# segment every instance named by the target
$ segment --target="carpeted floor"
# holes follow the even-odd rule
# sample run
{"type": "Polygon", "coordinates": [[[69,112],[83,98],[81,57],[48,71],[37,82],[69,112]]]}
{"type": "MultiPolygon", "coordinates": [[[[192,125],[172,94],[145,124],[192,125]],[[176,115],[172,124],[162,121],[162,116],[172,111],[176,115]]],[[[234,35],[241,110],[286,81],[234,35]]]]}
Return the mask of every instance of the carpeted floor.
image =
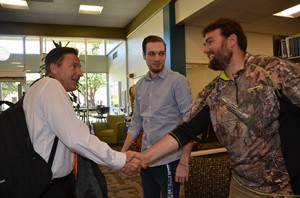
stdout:
{"type": "MultiPolygon", "coordinates": [[[[143,197],[143,193],[141,183],[140,175],[138,174],[137,174],[133,176],[128,176],[120,171],[118,170],[108,168],[104,166],[98,165],[105,176],[107,181],[108,193],[108,197],[111,198],[141,198],[143,197]]],[[[114,145],[110,145],[112,148],[119,151],[121,148],[122,144],[118,144],[114,145]]],[[[182,184],[181,189],[180,198],[184,198],[184,193],[183,186],[182,184]]]]}
{"type": "Polygon", "coordinates": [[[106,178],[108,190],[108,197],[111,198],[141,198],[143,197],[143,193],[141,185],[140,175],[138,174],[134,176],[128,176],[122,173],[121,171],[112,169],[106,167],[100,166],[100,168],[104,174],[106,178]]]}

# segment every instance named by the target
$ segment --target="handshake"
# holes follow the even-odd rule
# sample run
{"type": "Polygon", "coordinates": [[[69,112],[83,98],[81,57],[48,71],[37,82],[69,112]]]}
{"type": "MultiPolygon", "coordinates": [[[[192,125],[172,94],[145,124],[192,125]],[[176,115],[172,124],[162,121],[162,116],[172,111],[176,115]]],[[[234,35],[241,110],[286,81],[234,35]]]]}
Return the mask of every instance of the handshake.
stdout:
{"type": "Polygon", "coordinates": [[[127,151],[126,154],[126,162],[121,171],[129,176],[131,176],[139,172],[140,172],[141,168],[146,169],[148,165],[148,163],[146,159],[146,155],[142,153],[131,151],[127,151]]]}

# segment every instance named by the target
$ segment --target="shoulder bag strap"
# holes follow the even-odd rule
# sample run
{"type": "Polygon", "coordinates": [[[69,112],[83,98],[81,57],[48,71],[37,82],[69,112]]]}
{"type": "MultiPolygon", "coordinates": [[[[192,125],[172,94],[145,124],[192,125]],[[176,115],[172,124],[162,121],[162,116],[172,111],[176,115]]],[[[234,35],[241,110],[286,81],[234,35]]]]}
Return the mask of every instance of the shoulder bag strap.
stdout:
{"type": "Polygon", "coordinates": [[[54,160],[54,158],[58,142],[58,140],[59,140],[57,136],[55,136],[55,137],[51,151],[48,162],[48,164],[51,168],[54,160]]]}

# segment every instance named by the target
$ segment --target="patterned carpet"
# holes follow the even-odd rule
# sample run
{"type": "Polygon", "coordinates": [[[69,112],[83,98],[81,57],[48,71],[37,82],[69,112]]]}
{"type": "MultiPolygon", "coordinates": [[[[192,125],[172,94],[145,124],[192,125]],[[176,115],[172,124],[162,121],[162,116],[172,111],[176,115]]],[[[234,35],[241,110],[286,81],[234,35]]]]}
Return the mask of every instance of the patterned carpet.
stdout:
{"type": "MultiPolygon", "coordinates": [[[[143,197],[143,193],[141,183],[140,175],[138,174],[137,174],[133,176],[128,176],[120,171],[118,170],[108,168],[104,166],[99,165],[100,168],[106,178],[108,190],[108,197],[111,198],[141,198],[143,197]]],[[[119,151],[121,148],[122,144],[118,144],[114,145],[110,145],[112,148],[119,151]]],[[[180,198],[184,198],[183,186],[181,186],[181,191],[180,198]]]]}
{"type": "Polygon", "coordinates": [[[100,167],[106,178],[108,187],[108,197],[111,198],[141,198],[143,197],[143,193],[141,185],[140,175],[138,174],[134,176],[128,176],[122,173],[121,171],[108,168],[101,166],[100,167]]]}

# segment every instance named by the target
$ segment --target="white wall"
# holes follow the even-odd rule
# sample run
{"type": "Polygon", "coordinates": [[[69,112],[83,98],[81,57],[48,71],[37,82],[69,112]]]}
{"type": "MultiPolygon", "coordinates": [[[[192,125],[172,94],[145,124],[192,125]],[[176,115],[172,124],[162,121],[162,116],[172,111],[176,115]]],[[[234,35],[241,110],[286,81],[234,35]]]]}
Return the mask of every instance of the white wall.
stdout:
{"type": "Polygon", "coordinates": [[[135,83],[134,81],[148,72],[148,68],[142,55],[142,42],[145,37],[151,35],[157,35],[163,38],[163,11],[161,10],[147,21],[137,30],[131,34],[128,38],[127,42],[128,48],[127,46],[128,64],[128,73],[134,73],[136,78],[137,79],[129,79],[129,86],[130,86],[135,83]]]}
{"type": "MultiPolygon", "coordinates": [[[[139,78],[147,73],[148,68],[143,58],[142,53],[142,42],[145,37],[152,34],[157,35],[163,37],[163,14],[162,10],[161,10],[148,20],[142,25],[134,32],[128,37],[127,41],[118,46],[118,47],[109,54],[108,59],[109,84],[117,82],[121,82],[121,94],[125,93],[124,91],[129,89],[130,86],[136,82],[139,78]],[[128,76],[129,73],[135,73],[135,79],[129,79],[128,76]],[[117,51],[118,55],[119,56],[113,60],[113,54],[117,51]],[[126,44],[127,42],[127,50],[126,48],[126,44]]],[[[127,97],[127,104],[128,102],[128,93],[126,93],[127,97]]]]}
{"type": "Polygon", "coordinates": [[[126,43],[125,41],[120,45],[108,55],[109,74],[109,83],[119,82],[120,80],[121,84],[121,90],[126,90],[126,47],[126,43]],[[114,60],[113,58],[113,54],[116,53],[117,53],[117,56],[114,60]]]}
{"type": "Polygon", "coordinates": [[[126,68],[126,42],[124,41],[114,50],[108,55],[109,74],[109,78],[108,80],[109,84],[108,89],[109,87],[109,92],[108,97],[109,97],[108,101],[108,105],[110,106],[110,111],[112,113],[116,113],[121,114],[125,113],[121,111],[120,107],[123,108],[125,107],[121,104],[121,96],[124,90],[127,90],[127,86],[126,73],[127,69],[126,68]],[[110,100],[111,90],[112,92],[111,87],[112,84],[120,84],[118,95],[118,101],[119,107],[118,108],[111,106],[110,105],[111,102],[110,100]],[[117,55],[114,59],[113,56],[116,52],[118,54],[117,55]]]}

